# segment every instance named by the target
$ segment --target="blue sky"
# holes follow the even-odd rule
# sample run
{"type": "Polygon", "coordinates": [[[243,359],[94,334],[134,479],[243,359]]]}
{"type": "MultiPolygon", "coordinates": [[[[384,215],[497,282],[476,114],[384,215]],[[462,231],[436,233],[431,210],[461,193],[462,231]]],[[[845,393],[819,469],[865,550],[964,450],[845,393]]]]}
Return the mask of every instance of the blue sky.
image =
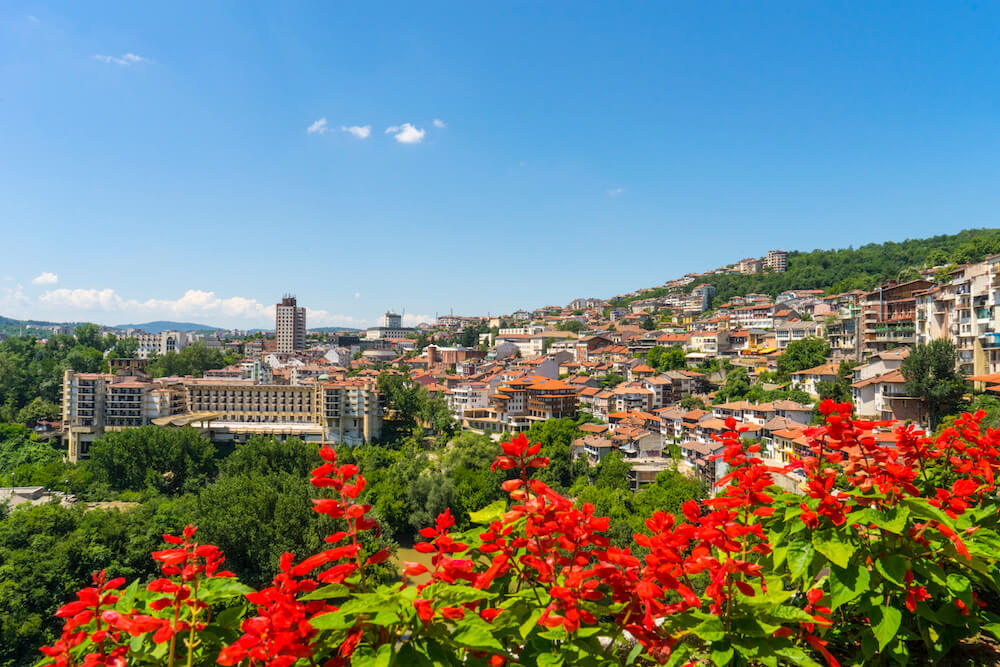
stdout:
{"type": "Polygon", "coordinates": [[[0,6],[0,229],[5,246],[0,263],[0,315],[114,324],[165,318],[229,326],[266,326],[283,291],[294,292],[310,310],[309,325],[371,325],[386,308],[403,309],[413,320],[441,313],[500,313],[588,296],[610,296],[775,248],[839,247],[995,225],[1000,197],[1000,5],[993,3],[726,3],[478,3],[43,3],[9,0],[0,6]]]}

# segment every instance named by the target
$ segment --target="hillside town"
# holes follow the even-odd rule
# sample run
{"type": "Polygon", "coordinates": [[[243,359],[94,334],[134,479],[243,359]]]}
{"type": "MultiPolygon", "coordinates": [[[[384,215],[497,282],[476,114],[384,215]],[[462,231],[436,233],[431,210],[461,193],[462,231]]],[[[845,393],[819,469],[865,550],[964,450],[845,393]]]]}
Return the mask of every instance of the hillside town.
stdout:
{"type": "Polygon", "coordinates": [[[386,312],[379,325],[360,332],[309,333],[306,309],[288,294],[275,307],[275,330],[255,335],[123,332],[137,341],[135,358],[108,359],[109,373],[64,372],[60,430],[70,462],[87,458],[90,443],[108,431],[150,424],[166,427],[194,426],[215,442],[241,443],[256,434],[314,442],[357,444],[379,440],[389,407],[378,385],[381,374],[396,374],[442,399],[461,428],[499,438],[551,419],[587,417],[573,446],[574,456],[595,465],[615,451],[630,463],[635,490],[672,465],[711,484],[726,472],[716,456],[726,419],[732,417],[747,436],[760,442],[768,459],[783,464],[803,453],[816,402],[839,383],[860,416],[928,425],[927,409],[920,397],[907,395],[901,367],[912,346],[944,338],[955,346],[958,370],[984,393],[1000,392],[1000,255],[951,269],[944,278],[932,268],[921,279],[886,283],[873,290],[828,294],[816,289],[788,290],[774,296],[750,293],[719,303],[705,277],[720,273],[783,272],[788,253],[776,249],[760,259],[747,258],[705,274],[689,274],[662,286],[609,298],[578,298],[563,306],[548,306],[501,315],[448,315],[407,328],[400,313],[386,312]],[[206,370],[201,377],[150,377],[145,371],[148,358],[180,350],[197,342],[243,355],[234,365],[206,370]],[[810,341],[820,341],[822,358],[814,365],[778,374],[781,355],[810,341]],[[727,387],[737,376],[770,400],[728,399],[727,387]]]}

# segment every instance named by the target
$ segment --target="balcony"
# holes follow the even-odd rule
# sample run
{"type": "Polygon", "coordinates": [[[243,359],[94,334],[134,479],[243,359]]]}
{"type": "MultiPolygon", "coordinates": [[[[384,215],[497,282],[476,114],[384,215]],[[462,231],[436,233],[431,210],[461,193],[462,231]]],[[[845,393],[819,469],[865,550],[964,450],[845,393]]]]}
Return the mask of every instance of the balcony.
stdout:
{"type": "Polygon", "coordinates": [[[1000,349],[1000,333],[994,332],[990,332],[982,335],[982,347],[985,349],[1000,349]]]}

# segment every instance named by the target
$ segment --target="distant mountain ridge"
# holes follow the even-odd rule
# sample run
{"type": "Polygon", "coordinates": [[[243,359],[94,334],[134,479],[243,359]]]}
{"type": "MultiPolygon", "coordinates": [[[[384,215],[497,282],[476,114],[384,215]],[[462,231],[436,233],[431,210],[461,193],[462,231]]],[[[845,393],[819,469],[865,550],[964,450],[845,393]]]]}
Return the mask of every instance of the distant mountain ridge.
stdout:
{"type": "Polygon", "coordinates": [[[153,321],[144,323],[115,325],[114,328],[121,329],[140,329],[149,333],[161,333],[165,331],[179,331],[183,332],[202,331],[217,331],[224,330],[221,328],[203,324],[187,322],[163,321],[153,321]]]}

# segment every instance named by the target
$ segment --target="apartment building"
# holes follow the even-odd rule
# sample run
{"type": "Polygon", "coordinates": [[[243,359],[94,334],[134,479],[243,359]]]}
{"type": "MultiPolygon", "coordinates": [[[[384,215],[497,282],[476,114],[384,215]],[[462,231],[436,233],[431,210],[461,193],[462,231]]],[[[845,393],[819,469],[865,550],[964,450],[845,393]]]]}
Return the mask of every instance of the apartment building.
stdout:
{"type": "Polygon", "coordinates": [[[135,338],[137,345],[137,356],[142,359],[146,359],[152,356],[162,356],[168,352],[177,352],[196,341],[194,335],[184,332],[171,330],[158,333],[148,333],[139,331],[132,333],[129,337],[135,338]]]}
{"type": "Polygon", "coordinates": [[[756,304],[734,309],[731,313],[730,318],[731,328],[736,329],[774,329],[775,304],[756,304]]]}
{"type": "Polygon", "coordinates": [[[835,361],[861,361],[862,357],[861,315],[862,311],[860,303],[856,299],[840,306],[836,314],[825,326],[825,336],[831,348],[831,359],[835,361]]]}
{"type": "Polygon", "coordinates": [[[916,294],[933,287],[933,283],[925,280],[916,280],[897,284],[894,280],[864,295],[862,303],[861,334],[862,359],[879,352],[903,345],[911,345],[915,342],[916,294]]]}
{"type": "Polygon", "coordinates": [[[787,268],[788,251],[784,250],[775,249],[767,252],[767,253],[764,259],[764,266],[775,272],[785,272],[787,268]]]}
{"type": "Polygon", "coordinates": [[[88,457],[91,443],[107,431],[118,431],[124,428],[148,425],[154,419],[183,411],[185,406],[185,394],[176,378],[151,380],[148,375],[137,372],[126,375],[118,375],[95,373],[75,373],[67,369],[63,375],[62,398],[63,435],[69,461],[75,462],[88,457]]]}
{"type": "Polygon", "coordinates": [[[490,432],[520,432],[528,429],[532,423],[553,419],[576,416],[579,399],[578,391],[571,385],[563,381],[536,375],[527,375],[503,382],[488,398],[488,408],[471,408],[464,411],[463,426],[490,432]]]}
{"type": "Polygon", "coordinates": [[[966,375],[980,375],[1000,372],[1000,284],[1000,256],[993,256],[981,262],[961,267],[952,272],[948,282],[916,294],[915,342],[927,343],[940,338],[950,340],[957,349],[959,369],[966,375]]]}
{"type": "Polygon", "coordinates": [[[90,443],[107,431],[152,424],[160,426],[194,426],[215,442],[244,442],[254,434],[272,435],[279,438],[298,437],[306,441],[357,444],[381,437],[383,404],[372,380],[358,378],[332,382],[315,381],[301,385],[261,385],[249,380],[201,378],[175,378],[151,379],[147,376],[122,377],[100,374],[66,372],[63,384],[63,411],[64,433],[71,462],[87,457],[90,443]]]}
{"type": "Polygon", "coordinates": [[[802,340],[809,337],[823,337],[823,327],[822,323],[813,321],[789,321],[775,326],[775,335],[776,345],[779,350],[784,350],[790,342],[802,340]]]}
{"type": "Polygon", "coordinates": [[[280,303],[276,304],[276,333],[277,353],[287,353],[305,349],[306,327],[306,308],[298,307],[296,297],[289,295],[285,295],[280,303]]]}

